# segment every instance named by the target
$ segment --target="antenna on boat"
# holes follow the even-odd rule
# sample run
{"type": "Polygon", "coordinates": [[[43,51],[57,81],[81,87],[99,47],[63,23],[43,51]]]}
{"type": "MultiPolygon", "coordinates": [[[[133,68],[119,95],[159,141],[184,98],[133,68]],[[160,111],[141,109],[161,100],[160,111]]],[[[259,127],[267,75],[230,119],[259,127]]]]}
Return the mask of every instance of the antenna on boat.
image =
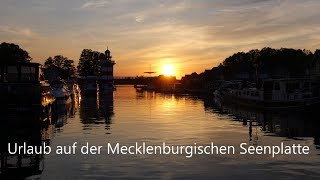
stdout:
{"type": "Polygon", "coordinates": [[[151,71],[151,64],[149,64],[149,71],[143,72],[150,75],[149,76],[151,76],[151,74],[157,73],[153,71],[151,71]]]}

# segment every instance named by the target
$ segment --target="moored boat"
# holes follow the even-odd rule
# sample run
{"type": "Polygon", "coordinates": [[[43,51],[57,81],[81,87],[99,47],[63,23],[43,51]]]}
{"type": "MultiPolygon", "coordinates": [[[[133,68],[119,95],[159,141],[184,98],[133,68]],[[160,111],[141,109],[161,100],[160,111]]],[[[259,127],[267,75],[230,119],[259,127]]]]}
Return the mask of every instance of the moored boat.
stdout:
{"type": "Polygon", "coordinates": [[[148,85],[134,85],[134,88],[139,90],[146,91],[155,91],[156,90],[155,86],[151,84],[146,84],[148,85]]]}
{"type": "Polygon", "coordinates": [[[260,109],[271,109],[292,108],[296,108],[307,107],[320,104],[319,90],[319,86],[314,84],[310,79],[271,79],[267,80],[264,80],[259,88],[255,87],[246,86],[245,88],[241,82],[231,83],[228,86],[222,87],[214,92],[215,97],[223,103],[235,104],[242,106],[249,106],[260,109]]]}
{"type": "Polygon", "coordinates": [[[67,85],[65,81],[61,80],[55,80],[57,81],[52,81],[50,82],[51,88],[51,92],[56,99],[56,104],[61,105],[70,104],[71,102],[71,95],[67,85]]]}
{"type": "Polygon", "coordinates": [[[13,63],[9,64],[0,64],[0,100],[1,110],[11,110],[21,112],[29,112],[37,114],[46,111],[48,112],[55,100],[55,99],[51,93],[49,84],[45,80],[43,75],[41,71],[40,64],[36,63],[13,63]]]}

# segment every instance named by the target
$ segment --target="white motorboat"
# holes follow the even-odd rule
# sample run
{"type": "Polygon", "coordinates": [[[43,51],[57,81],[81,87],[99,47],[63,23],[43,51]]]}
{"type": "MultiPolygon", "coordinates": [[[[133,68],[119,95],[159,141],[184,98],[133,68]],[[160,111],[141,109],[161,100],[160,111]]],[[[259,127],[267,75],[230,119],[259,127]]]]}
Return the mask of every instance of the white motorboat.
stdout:
{"type": "Polygon", "coordinates": [[[51,92],[56,99],[56,103],[59,105],[60,104],[67,104],[71,103],[71,94],[65,81],[61,80],[56,80],[58,81],[52,81],[50,82],[51,88],[51,92]]]}

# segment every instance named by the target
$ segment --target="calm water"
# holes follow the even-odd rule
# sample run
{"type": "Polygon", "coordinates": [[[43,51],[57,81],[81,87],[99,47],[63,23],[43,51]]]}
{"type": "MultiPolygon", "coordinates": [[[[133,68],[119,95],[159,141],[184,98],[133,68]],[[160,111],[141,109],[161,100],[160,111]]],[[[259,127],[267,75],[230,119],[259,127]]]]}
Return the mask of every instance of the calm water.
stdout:
{"type": "Polygon", "coordinates": [[[301,143],[310,147],[310,154],[297,156],[289,155],[279,155],[273,158],[269,155],[218,155],[195,155],[191,158],[187,158],[183,155],[106,155],[106,148],[98,155],[81,155],[79,151],[74,155],[57,155],[53,153],[44,156],[36,157],[36,168],[24,170],[32,173],[28,175],[30,179],[36,178],[47,179],[122,179],[127,178],[140,179],[146,177],[152,179],[194,179],[231,178],[235,179],[242,178],[252,179],[291,178],[320,178],[320,152],[319,145],[320,125],[310,112],[280,113],[258,112],[231,107],[217,108],[212,98],[204,98],[193,96],[179,96],[142,92],[137,92],[133,87],[123,86],[117,88],[113,95],[106,95],[102,97],[84,97],[64,115],[60,115],[56,123],[38,131],[26,131],[22,126],[21,130],[5,131],[6,136],[1,138],[3,142],[18,138],[38,143],[45,140],[54,148],[59,145],[69,146],[78,141],[78,146],[85,145],[87,141],[92,145],[105,145],[110,142],[131,145],[137,142],[145,142],[149,145],[161,145],[163,141],[171,145],[179,145],[208,144],[212,142],[216,145],[233,145],[237,147],[242,142],[255,145],[278,145],[282,142],[289,145],[301,143]]]}

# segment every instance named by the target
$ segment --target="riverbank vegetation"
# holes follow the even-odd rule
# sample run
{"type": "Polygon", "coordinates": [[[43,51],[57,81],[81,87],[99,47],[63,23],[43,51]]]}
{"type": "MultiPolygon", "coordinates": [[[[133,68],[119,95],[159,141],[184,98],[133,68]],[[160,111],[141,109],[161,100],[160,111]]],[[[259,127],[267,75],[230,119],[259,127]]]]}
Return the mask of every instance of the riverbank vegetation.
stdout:
{"type": "Polygon", "coordinates": [[[227,58],[217,66],[200,73],[201,74],[195,73],[182,77],[181,82],[185,88],[205,88],[210,81],[221,80],[241,80],[254,82],[258,79],[275,78],[302,78],[309,77],[315,65],[314,62],[318,60],[319,58],[320,51],[318,50],[314,53],[308,50],[294,49],[287,48],[275,49],[268,47],[266,47],[261,50],[255,49],[245,52],[238,52],[227,58]]]}

